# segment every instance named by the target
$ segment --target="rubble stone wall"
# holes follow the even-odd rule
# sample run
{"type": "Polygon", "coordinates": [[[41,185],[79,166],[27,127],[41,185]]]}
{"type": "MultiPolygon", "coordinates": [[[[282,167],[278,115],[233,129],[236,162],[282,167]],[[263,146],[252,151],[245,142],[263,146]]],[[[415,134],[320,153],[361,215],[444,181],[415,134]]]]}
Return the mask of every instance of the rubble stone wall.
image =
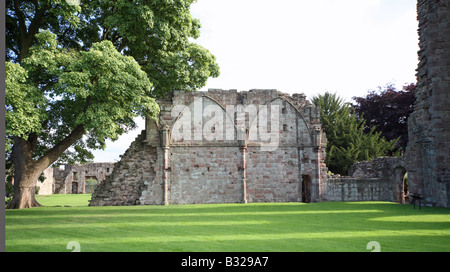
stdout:
{"type": "Polygon", "coordinates": [[[112,173],[114,167],[114,163],[104,162],[106,163],[99,163],[77,164],[74,165],[66,164],[62,166],[64,168],[49,168],[53,172],[54,188],[54,194],[71,194],[73,193],[80,194],[91,193],[86,191],[86,180],[91,178],[97,180],[98,183],[101,183],[106,177],[112,173]]]}
{"type": "Polygon", "coordinates": [[[381,157],[374,160],[356,163],[349,168],[349,176],[329,176],[323,184],[323,199],[326,201],[388,201],[400,203],[405,203],[408,192],[407,184],[405,180],[405,175],[408,171],[403,157],[381,157]]]}
{"type": "Polygon", "coordinates": [[[343,201],[347,202],[358,201],[389,201],[393,202],[392,185],[388,180],[380,178],[362,178],[342,177],[337,178],[328,178],[326,190],[327,192],[327,201],[343,201]]]}
{"type": "MultiPolygon", "coordinates": [[[[94,190],[90,203],[91,206],[117,206],[136,205],[140,204],[140,199],[143,189],[146,185],[146,182],[154,181],[156,173],[153,167],[157,154],[157,150],[147,145],[145,141],[145,130],[135,140],[121,157],[121,161],[116,163],[113,172],[94,190]]],[[[152,198],[155,204],[162,204],[162,199],[161,190],[157,190],[160,184],[156,183],[153,187],[152,198]]]]}
{"type": "Polygon", "coordinates": [[[450,159],[450,65],[450,1],[446,0],[431,1],[427,0],[418,0],[417,5],[419,25],[419,35],[420,41],[419,62],[417,72],[416,102],[414,111],[410,116],[408,120],[409,140],[405,155],[409,166],[409,180],[411,192],[421,194],[427,204],[435,206],[450,207],[450,175],[449,171],[450,159]]]}

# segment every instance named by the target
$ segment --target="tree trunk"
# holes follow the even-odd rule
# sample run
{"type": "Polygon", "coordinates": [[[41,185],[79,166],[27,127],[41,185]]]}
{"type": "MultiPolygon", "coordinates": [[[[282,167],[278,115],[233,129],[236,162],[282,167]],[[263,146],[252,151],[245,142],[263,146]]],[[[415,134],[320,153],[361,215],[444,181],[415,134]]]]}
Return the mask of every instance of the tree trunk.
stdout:
{"type": "Polygon", "coordinates": [[[16,136],[12,156],[14,164],[14,194],[11,202],[7,208],[10,209],[18,209],[35,207],[42,206],[36,201],[35,194],[36,184],[40,174],[44,171],[47,166],[43,165],[39,166],[36,162],[31,159],[32,157],[33,144],[21,138],[17,137],[16,136]]]}
{"type": "Polygon", "coordinates": [[[37,207],[42,206],[37,201],[35,197],[35,188],[37,187],[20,187],[20,189],[18,190],[14,189],[14,195],[12,200],[9,204],[7,208],[10,209],[19,209],[37,207]]]}
{"type": "Polygon", "coordinates": [[[26,208],[37,207],[41,206],[37,201],[35,197],[36,184],[40,174],[47,168],[43,166],[39,167],[33,163],[32,163],[26,167],[21,167],[21,165],[15,165],[14,174],[14,193],[13,198],[7,209],[19,209],[26,208]]]}
{"type": "Polygon", "coordinates": [[[14,193],[12,201],[7,208],[10,209],[18,209],[42,206],[37,201],[35,197],[35,189],[39,176],[53,163],[58,159],[61,154],[75,142],[83,136],[84,132],[84,125],[79,125],[65,138],[57,144],[38,160],[33,160],[32,158],[37,139],[36,135],[30,135],[28,140],[19,137],[15,137],[15,140],[12,153],[12,157],[14,165],[14,193]]]}

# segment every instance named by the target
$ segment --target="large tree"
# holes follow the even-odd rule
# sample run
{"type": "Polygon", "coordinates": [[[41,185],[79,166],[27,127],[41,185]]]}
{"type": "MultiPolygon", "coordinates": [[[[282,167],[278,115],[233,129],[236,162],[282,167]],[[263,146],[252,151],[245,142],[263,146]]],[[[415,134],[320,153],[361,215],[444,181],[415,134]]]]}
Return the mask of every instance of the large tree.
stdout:
{"type": "Polygon", "coordinates": [[[39,175],[54,162],[82,162],[92,159],[91,150],[105,148],[106,139],[116,140],[118,136],[135,127],[134,117],[141,116],[151,118],[156,116],[159,109],[154,100],[175,89],[196,90],[205,85],[207,78],[218,76],[219,70],[214,57],[208,50],[192,42],[199,34],[200,23],[191,17],[189,10],[193,0],[107,0],[81,1],[81,6],[70,4],[76,1],[54,0],[30,1],[6,0],[6,11],[6,115],[7,159],[13,161],[14,173],[14,196],[8,208],[23,208],[39,206],[33,194],[39,175]]]}
{"type": "Polygon", "coordinates": [[[414,109],[415,96],[414,95],[415,85],[414,83],[403,86],[402,90],[397,90],[394,85],[388,84],[384,87],[378,87],[378,90],[372,90],[364,97],[353,97],[353,99],[356,103],[352,104],[355,110],[355,114],[361,119],[366,120],[365,127],[365,132],[369,132],[374,126],[377,132],[381,132],[381,136],[385,137],[388,140],[400,139],[396,145],[404,151],[406,148],[408,141],[408,132],[407,119],[414,109]]]}
{"type": "Polygon", "coordinates": [[[380,132],[375,132],[375,127],[367,132],[364,131],[365,125],[365,120],[357,118],[351,105],[347,103],[335,93],[327,92],[312,98],[312,102],[320,108],[320,118],[323,129],[327,136],[327,154],[325,162],[328,168],[332,173],[337,174],[346,175],[350,166],[359,161],[364,161],[373,159],[377,157],[388,155],[395,151],[396,140],[389,141],[382,137],[380,132]]]}

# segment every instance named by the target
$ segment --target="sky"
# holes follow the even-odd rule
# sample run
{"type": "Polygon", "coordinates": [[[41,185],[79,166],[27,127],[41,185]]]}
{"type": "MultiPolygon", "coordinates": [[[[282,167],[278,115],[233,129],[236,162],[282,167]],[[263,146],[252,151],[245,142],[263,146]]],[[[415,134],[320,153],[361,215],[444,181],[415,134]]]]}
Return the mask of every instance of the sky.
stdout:
{"type": "MultiPolygon", "coordinates": [[[[253,89],[275,89],[289,94],[304,93],[309,98],[328,91],[336,93],[349,103],[354,96],[364,97],[369,91],[390,83],[400,88],[407,83],[416,83],[415,72],[418,61],[417,53],[419,49],[418,42],[416,11],[416,0],[276,0],[198,0],[191,7],[192,17],[199,19],[202,26],[200,37],[193,41],[208,49],[215,56],[220,68],[220,77],[210,78],[205,87],[199,91],[206,91],[210,88],[246,91],[253,89]]],[[[138,128],[122,136],[115,142],[108,142],[105,150],[94,152],[96,162],[116,162],[144,127],[144,120],[138,119],[138,128]]]]}

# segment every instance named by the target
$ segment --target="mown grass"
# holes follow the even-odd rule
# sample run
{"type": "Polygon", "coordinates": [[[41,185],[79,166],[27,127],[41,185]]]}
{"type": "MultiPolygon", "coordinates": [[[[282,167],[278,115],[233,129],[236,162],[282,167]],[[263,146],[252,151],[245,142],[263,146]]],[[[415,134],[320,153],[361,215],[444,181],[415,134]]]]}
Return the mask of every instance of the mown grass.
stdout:
{"type": "Polygon", "coordinates": [[[6,210],[6,251],[35,251],[68,252],[67,244],[72,241],[79,243],[81,251],[110,252],[231,252],[368,252],[367,244],[372,241],[379,242],[382,252],[446,252],[450,251],[450,209],[425,207],[420,210],[411,206],[385,202],[364,202],[286,203],[230,204],[198,205],[99,207],[87,207],[91,195],[55,195],[47,197],[40,197],[38,201],[45,207],[20,210],[6,210]]]}

